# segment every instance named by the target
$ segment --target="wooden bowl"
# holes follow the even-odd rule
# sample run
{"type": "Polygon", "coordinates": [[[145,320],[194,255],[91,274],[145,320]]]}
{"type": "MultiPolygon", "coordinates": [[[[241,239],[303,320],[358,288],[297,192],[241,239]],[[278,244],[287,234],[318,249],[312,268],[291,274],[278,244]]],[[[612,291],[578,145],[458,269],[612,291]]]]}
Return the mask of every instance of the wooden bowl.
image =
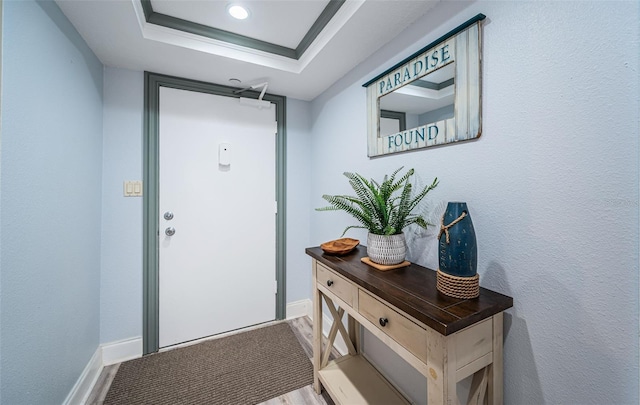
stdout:
{"type": "Polygon", "coordinates": [[[325,253],[335,255],[342,255],[348,253],[354,249],[359,244],[359,240],[350,238],[342,238],[340,239],[334,240],[326,242],[320,245],[321,248],[325,253]]]}

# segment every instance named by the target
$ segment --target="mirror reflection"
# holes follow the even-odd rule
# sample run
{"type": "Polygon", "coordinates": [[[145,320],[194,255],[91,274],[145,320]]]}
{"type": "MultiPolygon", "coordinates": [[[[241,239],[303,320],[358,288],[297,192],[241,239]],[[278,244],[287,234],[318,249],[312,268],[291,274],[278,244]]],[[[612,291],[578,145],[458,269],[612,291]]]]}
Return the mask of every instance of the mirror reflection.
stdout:
{"type": "Polygon", "coordinates": [[[403,131],[408,128],[414,128],[454,117],[454,91],[455,61],[446,65],[379,98],[380,119],[378,123],[379,127],[379,136],[383,137],[403,131]]]}

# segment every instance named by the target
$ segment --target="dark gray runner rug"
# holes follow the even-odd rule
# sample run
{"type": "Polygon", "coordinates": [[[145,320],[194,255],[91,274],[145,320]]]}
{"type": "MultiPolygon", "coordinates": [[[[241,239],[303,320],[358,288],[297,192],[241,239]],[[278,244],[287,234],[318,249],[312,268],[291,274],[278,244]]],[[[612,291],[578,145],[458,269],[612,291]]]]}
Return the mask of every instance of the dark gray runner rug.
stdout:
{"type": "Polygon", "coordinates": [[[287,322],[156,354],[121,363],[103,404],[125,405],[148,404],[158,405],[195,404],[217,405],[222,404],[256,404],[311,384],[313,380],[313,367],[287,322]]]}

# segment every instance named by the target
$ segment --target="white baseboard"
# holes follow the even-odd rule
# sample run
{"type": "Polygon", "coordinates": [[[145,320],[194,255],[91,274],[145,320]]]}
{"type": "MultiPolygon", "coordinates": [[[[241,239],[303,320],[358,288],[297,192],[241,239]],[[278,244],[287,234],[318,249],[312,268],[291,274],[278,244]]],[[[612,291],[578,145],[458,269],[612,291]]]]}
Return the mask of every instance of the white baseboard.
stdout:
{"type": "Polygon", "coordinates": [[[309,298],[293,302],[287,304],[286,309],[286,319],[290,319],[297,318],[302,316],[306,316],[310,317],[312,310],[312,302],[309,298]]]}
{"type": "Polygon", "coordinates": [[[102,359],[102,351],[99,346],[96,351],[85,368],[62,405],[80,405],[85,403],[89,396],[103,368],[102,359]]]}
{"type": "Polygon", "coordinates": [[[109,343],[101,345],[102,355],[102,364],[106,366],[141,357],[142,355],[142,337],[138,337],[109,343]]]}
{"type": "Polygon", "coordinates": [[[141,357],[142,353],[142,338],[133,338],[111,343],[99,345],[92,357],[63,403],[63,405],[79,405],[84,404],[88,398],[104,367],[105,366],[141,357]]]}

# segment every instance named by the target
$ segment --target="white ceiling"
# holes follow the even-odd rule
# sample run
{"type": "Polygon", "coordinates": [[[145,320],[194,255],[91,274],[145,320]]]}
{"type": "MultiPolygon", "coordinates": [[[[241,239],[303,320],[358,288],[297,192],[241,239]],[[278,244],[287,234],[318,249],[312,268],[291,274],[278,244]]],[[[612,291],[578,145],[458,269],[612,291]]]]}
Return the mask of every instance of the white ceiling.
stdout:
{"type": "MultiPolygon", "coordinates": [[[[269,81],[269,92],[303,100],[312,100],[434,6],[440,0],[347,0],[302,55],[296,59],[146,22],[141,0],[55,0],[59,6],[104,65],[165,74],[228,85],[230,77],[242,80],[240,87],[269,81]]],[[[153,11],[162,14],[295,49],[329,2],[328,0],[250,0],[241,2],[249,7],[251,14],[248,20],[236,21],[229,17],[225,10],[229,2],[222,0],[151,0],[153,11]]]]}

